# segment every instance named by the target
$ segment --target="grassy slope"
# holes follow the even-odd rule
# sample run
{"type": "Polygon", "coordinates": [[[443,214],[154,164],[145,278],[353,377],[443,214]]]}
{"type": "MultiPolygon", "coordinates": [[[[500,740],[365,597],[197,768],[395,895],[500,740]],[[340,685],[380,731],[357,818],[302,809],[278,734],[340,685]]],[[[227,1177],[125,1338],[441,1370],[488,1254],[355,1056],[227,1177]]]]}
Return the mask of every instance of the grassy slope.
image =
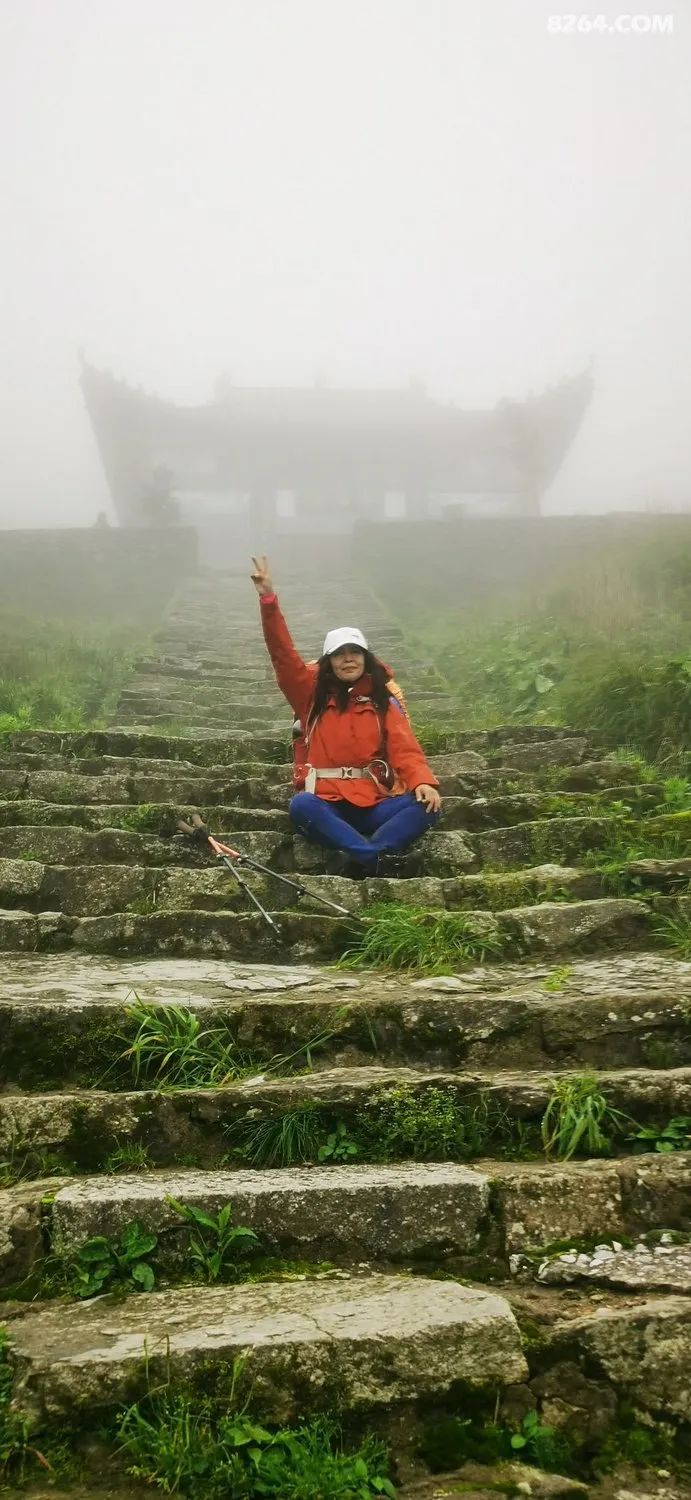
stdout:
{"type": "MultiPolygon", "coordinates": [[[[538,597],[522,594],[490,603],[465,605],[453,597],[453,586],[427,594],[418,590],[416,613],[407,612],[406,627],[415,643],[433,658],[454,694],[464,726],[473,727],[515,721],[573,724],[601,729],[618,745],[635,747],[649,757],[676,762],[691,743],[691,540],[684,546],[666,544],[609,551],[578,572],[545,579],[538,597]]],[[[373,581],[378,589],[387,585],[381,577],[373,581]]]]}

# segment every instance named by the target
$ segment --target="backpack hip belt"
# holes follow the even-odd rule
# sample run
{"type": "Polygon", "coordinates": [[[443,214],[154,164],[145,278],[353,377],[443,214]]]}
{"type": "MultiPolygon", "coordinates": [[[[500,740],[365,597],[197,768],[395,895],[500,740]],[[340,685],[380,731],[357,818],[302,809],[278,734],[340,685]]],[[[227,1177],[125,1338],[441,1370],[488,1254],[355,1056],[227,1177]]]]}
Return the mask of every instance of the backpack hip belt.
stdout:
{"type": "Polygon", "coordinates": [[[316,768],[307,763],[305,767],[306,772],[305,781],[305,791],[315,793],[317,779],[353,780],[366,779],[371,779],[380,790],[388,791],[387,780],[393,781],[390,769],[385,761],[378,759],[371,762],[369,766],[362,768],[350,766],[343,766],[336,768],[316,768]],[[370,767],[377,766],[384,768],[384,776],[380,779],[370,767]]]}

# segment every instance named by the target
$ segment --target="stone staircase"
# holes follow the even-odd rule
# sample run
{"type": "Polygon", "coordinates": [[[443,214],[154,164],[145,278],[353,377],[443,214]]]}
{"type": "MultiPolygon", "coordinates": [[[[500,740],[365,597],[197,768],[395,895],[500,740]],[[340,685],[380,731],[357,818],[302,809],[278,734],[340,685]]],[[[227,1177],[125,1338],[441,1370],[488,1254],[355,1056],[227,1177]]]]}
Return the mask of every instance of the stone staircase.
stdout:
{"type": "Polygon", "coordinates": [[[285,810],[290,793],[291,713],[272,681],[250,584],[219,575],[190,579],[162,627],[156,656],[138,664],[109,729],[82,735],[30,732],[11,735],[0,753],[0,1017],[0,1153],[9,1185],[0,1194],[0,1267],[17,1405],[38,1426],[87,1423],[166,1377],[219,1390],[233,1359],[249,1349],[254,1404],[265,1418],[282,1421],[327,1407],[390,1427],[404,1484],[415,1472],[413,1439],[425,1412],[459,1411],[471,1388],[514,1418],[537,1404],[545,1420],[591,1448],[626,1403],[654,1422],[691,1423],[691,1152],[553,1161],[531,1151],[557,1078],[598,1078],[610,1104],[644,1126],[691,1114],[691,967],[659,948],[653,927],[658,914],[686,901],[691,864],[685,857],[635,865],[636,898],[610,895],[603,873],[585,859],[607,839],[613,802],[664,842],[688,824],[664,808],[661,788],[641,781],[588,732],[518,726],[462,733],[446,685],[360,583],[338,578],[306,594],[294,581],[281,588],[281,601],[300,649],[316,656],[326,623],[355,618],[402,683],[415,723],[435,729],[442,749],[431,757],[444,797],[443,819],[386,878],[355,883],[324,874],[324,855],[292,835],[285,810]],[[473,1161],[353,1161],[253,1168],[231,1148],[248,1124],[307,1109],[354,1141],[362,1120],[392,1088],[422,1102],[434,1090],[496,1120],[473,1161]],[[460,914],[477,957],[453,974],[425,978],[333,968],[359,913],[391,901],[460,914]],[[157,1087],[150,1076],[136,1079],[122,1055],[133,1003],[150,1009],[179,1006],[206,1031],[222,1030],[250,1066],[215,1086],[157,1087]],[[117,1301],[50,1299],[39,1279],[47,1252],[69,1256],[94,1234],[116,1238],[134,1219],[158,1237],[159,1290],[117,1301]],[[301,1266],[233,1287],[185,1283],[186,1229],[170,1198],[215,1214],[231,1201],[235,1222],[256,1230],[266,1255],[301,1266]],[[224,867],[176,832],[177,819],[197,808],[230,845],[306,886],[306,896],[264,874],[244,877],[279,924],[274,934],[224,867]],[[146,1164],[120,1175],[108,1164],[129,1150],[146,1164]],[[351,923],[310,901],[310,891],[353,912],[351,923]],[[39,1287],[38,1300],[22,1301],[21,1282],[39,1287]]]}

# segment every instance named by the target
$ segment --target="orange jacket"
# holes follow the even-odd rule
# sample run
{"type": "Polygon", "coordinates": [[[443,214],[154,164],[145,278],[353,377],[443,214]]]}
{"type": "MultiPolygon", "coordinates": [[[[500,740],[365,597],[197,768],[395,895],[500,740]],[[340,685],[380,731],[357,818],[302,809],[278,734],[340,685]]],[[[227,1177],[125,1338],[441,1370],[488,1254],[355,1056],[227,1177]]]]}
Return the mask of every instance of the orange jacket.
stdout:
{"type": "MultiPolygon", "coordinates": [[[[367,694],[371,685],[366,675],[353,685],[350,702],[344,713],[339,713],[335,702],[330,702],[312,729],[308,750],[309,764],[318,767],[354,766],[362,768],[382,753],[380,718],[371,702],[356,702],[357,696],[367,694]]],[[[311,706],[318,670],[317,663],[306,663],[295,649],[275,593],[260,598],[262,627],[279,687],[296,715],[305,724],[311,706]]],[[[420,784],[438,785],[404,713],[390,702],[385,713],[386,755],[403,789],[412,791],[420,784]]],[[[386,798],[387,792],[368,777],[355,781],[317,780],[316,794],[326,800],[346,800],[359,806],[370,806],[386,798]]]]}

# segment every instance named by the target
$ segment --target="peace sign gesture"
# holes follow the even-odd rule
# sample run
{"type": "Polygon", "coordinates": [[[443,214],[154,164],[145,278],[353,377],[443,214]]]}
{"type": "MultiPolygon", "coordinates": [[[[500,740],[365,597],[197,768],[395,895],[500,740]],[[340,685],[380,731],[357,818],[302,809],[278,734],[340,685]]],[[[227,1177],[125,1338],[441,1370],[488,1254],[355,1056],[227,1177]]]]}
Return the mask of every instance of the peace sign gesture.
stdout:
{"type": "Polygon", "coordinates": [[[253,556],[252,561],[254,565],[254,570],[251,575],[252,581],[260,597],[274,592],[269,570],[267,555],[263,555],[257,558],[253,556]]]}

